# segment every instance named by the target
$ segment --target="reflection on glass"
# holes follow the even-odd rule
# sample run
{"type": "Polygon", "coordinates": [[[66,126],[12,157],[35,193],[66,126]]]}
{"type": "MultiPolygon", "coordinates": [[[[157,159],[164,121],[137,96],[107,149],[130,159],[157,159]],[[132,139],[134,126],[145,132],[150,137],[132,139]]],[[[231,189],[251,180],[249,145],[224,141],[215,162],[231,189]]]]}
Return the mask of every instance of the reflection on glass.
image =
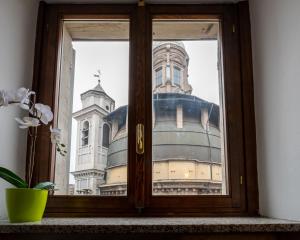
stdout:
{"type": "Polygon", "coordinates": [[[153,70],[162,69],[162,78],[158,83],[156,74],[154,74],[152,87],[153,95],[153,124],[152,153],[153,195],[189,195],[226,194],[226,162],[224,146],[224,135],[223,128],[221,75],[218,70],[219,48],[219,22],[191,21],[160,20],[153,20],[153,54],[152,58],[153,70]]]}
{"type": "Polygon", "coordinates": [[[62,142],[68,146],[68,155],[64,157],[57,154],[55,170],[56,195],[79,195],[118,196],[127,194],[127,127],[128,83],[129,53],[129,22],[122,20],[107,20],[103,21],[65,21],[63,29],[62,53],[60,71],[60,78],[58,121],[58,127],[62,129],[62,142]]]}
{"type": "Polygon", "coordinates": [[[160,66],[159,68],[155,70],[155,73],[156,85],[161,85],[162,83],[162,69],[160,66]]]}

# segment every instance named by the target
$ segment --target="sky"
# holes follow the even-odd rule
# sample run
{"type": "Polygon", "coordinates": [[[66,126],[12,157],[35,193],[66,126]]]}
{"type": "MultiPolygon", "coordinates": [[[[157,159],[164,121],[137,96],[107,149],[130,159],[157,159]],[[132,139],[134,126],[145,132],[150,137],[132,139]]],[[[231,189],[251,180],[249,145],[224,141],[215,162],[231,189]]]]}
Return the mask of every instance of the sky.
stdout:
{"type": "MultiPolygon", "coordinates": [[[[97,42],[91,41],[87,42],[81,41],[79,42],[73,42],[73,47],[76,51],[75,62],[74,92],[73,103],[73,112],[79,111],[82,107],[80,98],[80,94],[96,86],[99,79],[93,76],[99,69],[101,72],[101,85],[106,93],[115,100],[116,108],[128,104],[129,46],[129,42],[119,42],[101,41],[97,42]]],[[[207,101],[215,103],[219,105],[219,81],[217,65],[217,58],[218,50],[217,41],[183,41],[187,52],[190,58],[189,65],[189,76],[188,80],[193,88],[192,94],[207,101]]],[[[77,123],[73,118],[72,123],[72,137],[71,148],[70,171],[75,171],[75,162],[77,130],[77,123]]],[[[74,178],[70,173],[70,183],[74,183],[74,178]]]]}

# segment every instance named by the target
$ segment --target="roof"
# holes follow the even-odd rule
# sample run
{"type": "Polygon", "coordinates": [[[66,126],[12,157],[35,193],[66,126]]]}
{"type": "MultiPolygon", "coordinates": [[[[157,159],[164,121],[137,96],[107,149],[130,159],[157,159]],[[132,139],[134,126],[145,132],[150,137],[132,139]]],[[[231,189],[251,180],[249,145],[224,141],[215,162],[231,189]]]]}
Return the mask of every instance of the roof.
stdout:
{"type": "MultiPolygon", "coordinates": [[[[182,105],[186,111],[187,117],[192,116],[192,118],[186,118],[182,128],[177,128],[176,122],[169,118],[156,119],[152,137],[153,141],[153,161],[163,161],[167,159],[182,160],[188,160],[200,162],[220,163],[221,155],[221,148],[219,124],[219,106],[215,104],[191,95],[176,93],[158,93],[153,95],[153,104],[156,114],[160,112],[162,114],[170,110],[174,113],[177,105],[182,105]],[[211,125],[209,131],[203,128],[199,118],[199,114],[202,108],[206,108],[210,113],[210,121],[215,125],[211,125]]],[[[109,146],[108,157],[108,168],[127,164],[127,135],[122,137],[114,139],[109,146]]],[[[106,118],[108,121],[115,120],[119,121],[126,118],[127,110],[127,106],[122,106],[109,114],[106,118]]]]}
{"type": "MultiPolygon", "coordinates": [[[[207,108],[211,111],[210,116],[210,120],[214,125],[219,126],[219,106],[216,104],[207,101],[192,95],[183,94],[179,93],[158,93],[153,95],[153,101],[154,107],[156,112],[160,110],[168,109],[169,110],[175,109],[179,104],[183,106],[183,108],[192,113],[196,113],[200,108],[207,108]]],[[[118,108],[106,116],[106,120],[110,121],[114,119],[122,119],[126,117],[127,111],[127,105],[118,108]]]]}
{"type": "Polygon", "coordinates": [[[100,82],[98,82],[98,84],[91,90],[99,91],[100,92],[104,92],[105,94],[105,92],[101,85],[100,86],[100,82]]]}
{"type": "MultiPolygon", "coordinates": [[[[153,161],[176,160],[186,160],[201,162],[220,163],[221,159],[221,149],[220,132],[216,127],[211,127],[208,133],[199,123],[185,122],[183,128],[178,129],[175,124],[169,121],[156,122],[154,129],[152,138],[153,142],[152,149],[153,149],[152,153],[153,161]]],[[[127,155],[128,139],[126,135],[124,137],[113,140],[109,147],[107,160],[108,168],[127,164],[127,155]]]]}
{"type": "Polygon", "coordinates": [[[98,84],[93,88],[86,91],[82,93],[81,92],[81,96],[80,94],[81,98],[85,96],[85,95],[92,94],[99,95],[103,95],[108,98],[114,102],[114,100],[105,92],[100,83],[100,81],[98,81],[98,84]]]}
{"type": "Polygon", "coordinates": [[[107,121],[110,121],[114,119],[117,119],[126,117],[127,113],[127,110],[128,106],[126,105],[120,107],[108,114],[105,118],[107,121]]]}

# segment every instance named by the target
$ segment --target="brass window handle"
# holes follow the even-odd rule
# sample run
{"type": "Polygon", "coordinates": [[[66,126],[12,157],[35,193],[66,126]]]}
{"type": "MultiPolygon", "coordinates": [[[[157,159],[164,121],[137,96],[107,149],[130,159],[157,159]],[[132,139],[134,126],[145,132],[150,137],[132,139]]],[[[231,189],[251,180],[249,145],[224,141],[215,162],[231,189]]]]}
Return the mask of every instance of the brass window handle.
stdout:
{"type": "Polygon", "coordinates": [[[136,125],[136,153],[139,154],[143,154],[144,152],[144,125],[140,123],[136,125]]]}

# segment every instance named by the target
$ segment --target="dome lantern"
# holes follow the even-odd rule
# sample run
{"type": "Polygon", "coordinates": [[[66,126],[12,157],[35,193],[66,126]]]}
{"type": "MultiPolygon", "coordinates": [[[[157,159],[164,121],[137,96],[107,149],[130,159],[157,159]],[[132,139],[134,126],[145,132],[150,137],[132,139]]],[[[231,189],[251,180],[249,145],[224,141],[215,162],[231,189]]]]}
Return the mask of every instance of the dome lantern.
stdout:
{"type": "Polygon", "coordinates": [[[192,94],[192,88],[188,81],[188,67],[189,57],[186,51],[183,43],[179,41],[155,41],[153,44],[153,93],[175,93],[192,94]]]}

